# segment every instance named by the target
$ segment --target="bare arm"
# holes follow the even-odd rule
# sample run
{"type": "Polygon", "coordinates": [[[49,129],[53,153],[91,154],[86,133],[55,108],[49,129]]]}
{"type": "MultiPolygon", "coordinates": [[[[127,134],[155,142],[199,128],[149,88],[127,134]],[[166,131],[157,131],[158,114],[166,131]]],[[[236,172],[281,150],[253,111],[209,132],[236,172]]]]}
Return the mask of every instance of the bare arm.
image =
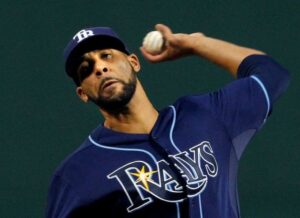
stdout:
{"type": "Polygon", "coordinates": [[[248,56],[254,54],[264,54],[263,52],[253,49],[244,47],[237,45],[221,40],[208,37],[201,33],[183,34],[179,33],[173,34],[170,28],[162,24],[158,24],[154,27],[162,33],[165,40],[166,40],[166,44],[163,52],[157,55],[152,55],[146,52],[144,48],[141,48],[141,51],[144,57],[149,61],[154,63],[168,60],[172,60],[188,55],[197,55],[210,61],[229,71],[232,76],[236,77],[238,67],[242,61],[248,56]]]}

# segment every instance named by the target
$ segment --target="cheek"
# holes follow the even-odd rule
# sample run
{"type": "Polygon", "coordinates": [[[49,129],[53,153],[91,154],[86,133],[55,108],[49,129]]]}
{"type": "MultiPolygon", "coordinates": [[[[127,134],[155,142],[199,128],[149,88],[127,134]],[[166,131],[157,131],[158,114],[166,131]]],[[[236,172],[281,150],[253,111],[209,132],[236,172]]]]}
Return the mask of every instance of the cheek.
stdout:
{"type": "Polygon", "coordinates": [[[98,95],[98,93],[99,85],[97,80],[92,80],[90,81],[88,80],[83,82],[85,83],[83,84],[82,85],[83,90],[87,95],[92,96],[98,95]]]}
{"type": "Polygon", "coordinates": [[[117,66],[119,70],[120,73],[121,71],[122,75],[124,75],[127,79],[128,75],[130,75],[131,74],[133,70],[132,67],[129,62],[125,61],[120,61],[117,65],[117,66]]]}

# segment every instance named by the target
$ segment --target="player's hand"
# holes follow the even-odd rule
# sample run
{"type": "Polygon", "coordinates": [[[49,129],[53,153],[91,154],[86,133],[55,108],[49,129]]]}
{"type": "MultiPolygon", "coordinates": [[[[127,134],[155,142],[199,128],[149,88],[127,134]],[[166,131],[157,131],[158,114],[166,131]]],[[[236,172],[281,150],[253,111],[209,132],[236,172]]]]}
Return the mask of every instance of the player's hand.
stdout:
{"type": "Polygon", "coordinates": [[[192,48],[192,43],[194,34],[184,34],[180,33],[174,34],[171,29],[167,26],[162,24],[156,24],[155,29],[161,32],[165,41],[165,43],[162,52],[158,54],[153,55],[148,52],[142,47],[140,49],[143,56],[149,61],[154,63],[169,60],[173,60],[193,53],[192,48]]]}

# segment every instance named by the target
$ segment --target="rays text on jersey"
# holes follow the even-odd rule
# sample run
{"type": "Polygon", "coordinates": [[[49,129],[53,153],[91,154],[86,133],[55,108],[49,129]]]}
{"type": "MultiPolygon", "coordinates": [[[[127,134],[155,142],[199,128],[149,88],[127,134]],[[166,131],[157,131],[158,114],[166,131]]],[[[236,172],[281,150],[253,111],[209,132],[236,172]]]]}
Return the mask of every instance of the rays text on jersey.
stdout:
{"type": "Polygon", "coordinates": [[[154,164],[139,160],[128,163],[120,167],[108,175],[107,178],[117,180],[123,189],[127,196],[130,204],[127,208],[127,212],[132,212],[145,206],[151,203],[154,198],[169,202],[180,202],[185,198],[194,196],[204,191],[210,177],[216,177],[218,173],[218,165],[211,146],[208,141],[204,141],[192,147],[188,151],[184,151],[174,155],[169,155],[167,160],[163,159],[154,164]]]}

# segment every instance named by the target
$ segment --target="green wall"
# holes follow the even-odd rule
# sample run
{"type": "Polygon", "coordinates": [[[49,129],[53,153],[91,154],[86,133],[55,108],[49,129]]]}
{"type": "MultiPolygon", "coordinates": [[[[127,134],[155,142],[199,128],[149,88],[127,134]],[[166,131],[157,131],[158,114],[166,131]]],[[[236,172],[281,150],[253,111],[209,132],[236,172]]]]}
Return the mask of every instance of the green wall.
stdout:
{"type": "MultiPolygon", "coordinates": [[[[288,217],[300,217],[299,198],[300,194],[299,155],[300,151],[298,138],[299,130],[299,91],[300,81],[299,42],[300,0],[258,0],[248,1],[206,0],[142,1],[90,0],[14,1],[2,0],[0,10],[0,54],[0,94],[0,143],[1,147],[0,158],[0,217],[6,218],[23,217],[34,218],[43,217],[48,185],[52,173],[63,158],[78,146],[88,134],[102,119],[95,106],[84,104],[76,97],[73,84],[64,73],[62,55],[62,50],[72,35],[80,29],[89,26],[112,26],[127,43],[129,48],[141,57],[138,49],[145,34],[152,29],[155,24],[160,22],[168,24],[176,32],[184,32],[188,33],[200,31],[207,35],[224,39],[243,45],[260,49],[270,54],[290,70],[292,77],[291,85],[287,93],[278,101],[271,117],[260,133],[252,140],[245,153],[241,162],[239,174],[239,188],[242,214],[243,218],[288,217]]],[[[179,96],[214,90],[231,80],[230,76],[220,69],[209,63],[194,57],[154,65],[142,60],[143,69],[139,76],[156,108],[161,108],[171,103],[179,96]]]]}

